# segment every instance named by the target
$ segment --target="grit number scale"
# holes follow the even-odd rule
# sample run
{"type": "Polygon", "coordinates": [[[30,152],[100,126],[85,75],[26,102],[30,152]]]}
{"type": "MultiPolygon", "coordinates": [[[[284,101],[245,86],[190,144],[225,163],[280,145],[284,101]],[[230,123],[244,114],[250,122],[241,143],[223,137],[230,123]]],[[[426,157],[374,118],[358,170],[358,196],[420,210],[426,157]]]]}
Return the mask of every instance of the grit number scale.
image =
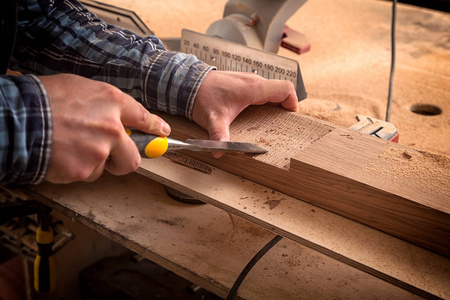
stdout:
{"type": "Polygon", "coordinates": [[[205,35],[185,29],[183,29],[181,41],[181,51],[186,53],[193,54],[206,63],[215,66],[220,70],[244,72],[253,72],[267,79],[274,79],[287,80],[292,82],[296,88],[299,100],[306,98],[306,93],[302,79],[299,66],[298,61],[284,57],[268,52],[250,48],[246,46],[228,41],[218,38],[205,35]]]}

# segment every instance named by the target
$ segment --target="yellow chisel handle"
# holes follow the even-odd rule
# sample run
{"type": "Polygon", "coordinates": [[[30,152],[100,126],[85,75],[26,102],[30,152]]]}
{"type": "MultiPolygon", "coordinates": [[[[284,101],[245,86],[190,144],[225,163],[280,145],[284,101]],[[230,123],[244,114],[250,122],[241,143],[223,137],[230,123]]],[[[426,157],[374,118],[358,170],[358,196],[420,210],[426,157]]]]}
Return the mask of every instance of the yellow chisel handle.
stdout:
{"type": "Polygon", "coordinates": [[[42,293],[48,293],[54,291],[56,284],[56,266],[52,252],[53,243],[54,239],[53,231],[51,227],[44,231],[40,226],[36,232],[36,239],[38,247],[38,253],[35,260],[34,267],[34,286],[36,291],[42,293]]]}
{"type": "Polygon", "coordinates": [[[126,128],[127,133],[135,143],[142,157],[156,158],[162,155],[167,151],[168,147],[168,141],[166,137],[161,137],[139,131],[126,128]]]}

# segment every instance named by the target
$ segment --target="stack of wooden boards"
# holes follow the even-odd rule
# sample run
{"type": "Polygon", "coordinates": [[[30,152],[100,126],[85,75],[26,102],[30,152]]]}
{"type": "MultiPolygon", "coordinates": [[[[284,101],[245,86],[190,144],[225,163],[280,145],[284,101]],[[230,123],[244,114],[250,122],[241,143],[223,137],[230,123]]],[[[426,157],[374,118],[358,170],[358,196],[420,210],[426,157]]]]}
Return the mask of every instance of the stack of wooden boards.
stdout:
{"type": "MultiPolygon", "coordinates": [[[[43,184],[35,187],[38,199],[70,218],[61,220],[67,225],[72,219],[89,227],[133,251],[224,298],[244,266],[277,233],[286,237],[266,254],[249,273],[238,293],[244,299],[294,299],[363,298],[369,295],[380,298],[398,299],[449,298],[450,290],[448,284],[450,260],[444,257],[350,220],[216,168],[212,176],[162,158],[144,160],[140,171],[145,177],[135,173],[124,176],[114,176],[106,173],[94,183],[75,183],[67,185],[43,184]],[[166,196],[164,186],[146,177],[152,178],[195,196],[212,205],[195,205],[178,202],[166,196]],[[229,188],[238,185],[234,190],[229,188]],[[274,207],[278,198],[279,204],[274,207]]],[[[82,264],[98,251],[98,243],[95,250],[86,245],[86,233],[75,231],[76,239],[68,248],[72,251],[60,251],[56,257],[61,268],[66,261],[71,262],[70,272],[61,272],[62,276],[84,268],[82,264]]],[[[57,285],[62,289],[62,295],[67,295],[63,278],[57,285]]]]}

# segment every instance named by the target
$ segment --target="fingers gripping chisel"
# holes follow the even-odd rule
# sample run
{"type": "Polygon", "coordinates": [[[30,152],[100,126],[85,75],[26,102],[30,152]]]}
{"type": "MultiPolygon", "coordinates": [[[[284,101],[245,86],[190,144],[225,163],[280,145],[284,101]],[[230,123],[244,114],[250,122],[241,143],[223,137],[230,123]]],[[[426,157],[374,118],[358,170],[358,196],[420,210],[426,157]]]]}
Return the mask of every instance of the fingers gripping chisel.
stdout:
{"type": "Polygon", "coordinates": [[[262,154],[268,151],[256,145],[250,143],[230,142],[221,141],[203,140],[189,139],[184,142],[168,137],[161,137],[136,130],[127,128],[126,131],[130,138],[135,142],[142,157],[155,158],[160,156],[169,151],[185,150],[196,151],[205,151],[210,152],[214,151],[229,152],[238,152],[245,153],[262,154]]]}

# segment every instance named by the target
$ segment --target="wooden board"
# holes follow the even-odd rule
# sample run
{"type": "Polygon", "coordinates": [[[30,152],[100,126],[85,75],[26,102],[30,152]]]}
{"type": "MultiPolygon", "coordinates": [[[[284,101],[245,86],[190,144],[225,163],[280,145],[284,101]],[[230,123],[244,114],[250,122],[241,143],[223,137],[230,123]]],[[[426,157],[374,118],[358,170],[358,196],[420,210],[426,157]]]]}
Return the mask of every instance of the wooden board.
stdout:
{"type": "MultiPolygon", "coordinates": [[[[104,235],[185,278],[213,292],[222,297],[226,297],[229,289],[244,266],[275,234],[267,230],[211,205],[190,205],[181,203],[167,197],[162,185],[137,174],[118,177],[106,174],[94,183],[78,183],[66,185],[43,184],[33,188],[40,200],[56,210],[104,235]]],[[[370,295],[381,298],[410,299],[419,299],[416,295],[290,240],[284,239],[262,258],[250,273],[239,290],[239,296],[246,299],[276,299],[363,298],[370,295]]],[[[441,272],[446,262],[433,260],[434,254],[422,256],[411,251],[414,262],[425,274],[416,274],[418,284],[443,297],[450,295],[441,272]]],[[[167,166],[166,171],[178,171],[179,175],[191,175],[199,172],[162,159],[167,166]]],[[[410,278],[412,274],[400,264],[396,271],[410,278]]],[[[228,201],[226,194],[232,199],[237,194],[224,192],[217,195],[228,201]]],[[[259,193],[266,189],[247,182],[259,193]]],[[[327,213],[317,209],[318,214],[327,213]]],[[[248,192],[236,190],[238,194],[248,192]]],[[[373,250],[374,256],[380,254],[373,250]]],[[[171,172],[175,177],[177,172],[171,172]]]]}
{"type": "Polygon", "coordinates": [[[210,175],[168,161],[164,157],[160,159],[144,159],[138,172],[148,177],[229,212],[295,241],[351,266],[427,298],[439,297],[447,299],[450,294],[448,283],[450,279],[450,259],[363,225],[258,184],[220,169],[214,169],[210,175]]]}
{"type": "MultiPolygon", "coordinates": [[[[189,152],[185,154],[284,193],[370,226],[450,257],[450,160],[445,157],[422,152],[301,115],[288,112],[280,108],[268,106],[250,107],[237,118],[230,128],[232,141],[251,142],[270,150],[267,154],[252,157],[247,155],[227,155],[220,159],[213,158],[210,154],[189,152]]],[[[178,117],[162,115],[170,124],[173,130],[171,136],[182,140],[186,138],[207,138],[207,133],[194,124],[178,117]]]]}
{"type": "Polygon", "coordinates": [[[225,295],[243,266],[273,235],[258,225],[290,238],[295,242],[284,240],[266,255],[249,275],[240,291],[242,297],[250,299],[274,299],[281,294],[286,299],[303,299],[340,297],[351,298],[373,295],[382,298],[410,298],[415,296],[401,290],[406,289],[427,298],[439,297],[448,299],[450,291],[448,284],[450,260],[441,256],[354,222],[226,172],[216,169],[210,175],[193,170],[163,158],[156,160],[144,160],[145,167],[156,172],[150,173],[143,169],[139,171],[162,182],[217,206],[221,209],[208,205],[188,205],[174,201],[166,196],[162,186],[147,178],[133,174],[117,177],[106,174],[93,184],[81,183],[65,185],[42,184],[33,188],[39,199],[62,213],[88,226],[128,248],[221,296],[225,295]],[[229,189],[236,182],[241,182],[241,188],[229,189]],[[280,203],[271,206],[268,201],[278,199],[280,203]],[[258,224],[251,224],[247,219],[258,224]],[[302,242],[306,247],[296,243],[302,242]]]}

